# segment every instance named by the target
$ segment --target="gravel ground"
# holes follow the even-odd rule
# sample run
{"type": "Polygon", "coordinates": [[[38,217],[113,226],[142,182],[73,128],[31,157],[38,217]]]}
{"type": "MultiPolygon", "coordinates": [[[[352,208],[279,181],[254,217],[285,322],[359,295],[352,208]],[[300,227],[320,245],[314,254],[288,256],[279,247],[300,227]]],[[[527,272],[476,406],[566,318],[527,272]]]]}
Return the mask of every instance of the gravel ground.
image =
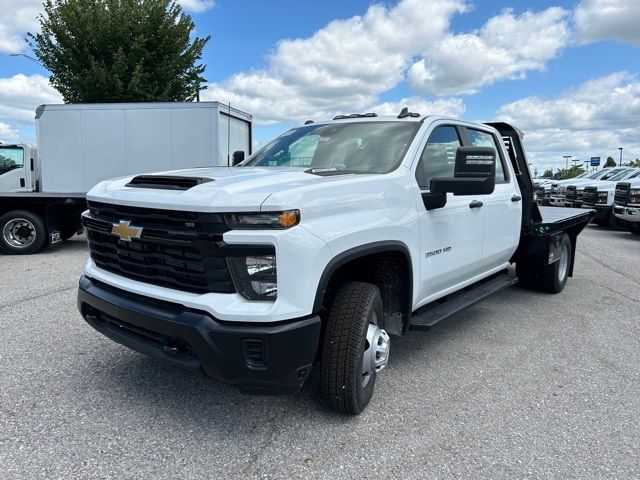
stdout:
{"type": "Polygon", "coordinates": [[[334,415],[317,400],[318,375],[315,371],[302,393],[294,397],[248,397],[212,380],[157,363],[110,341],[88,327],[77,312],[75,302],[77,281],[87,254],[83,238],[76,238],[61,248],[30,257],[0,257],[0,478],[376,478],[640,478],[640,237],[590,226],[580,238],[575,274],[561,295],[546,295],[513,288],[491,298],[427,333],[415,333],[394,342],[390,365],[379,378],[373,401],[362,415],[350,419],[334,415]]]}

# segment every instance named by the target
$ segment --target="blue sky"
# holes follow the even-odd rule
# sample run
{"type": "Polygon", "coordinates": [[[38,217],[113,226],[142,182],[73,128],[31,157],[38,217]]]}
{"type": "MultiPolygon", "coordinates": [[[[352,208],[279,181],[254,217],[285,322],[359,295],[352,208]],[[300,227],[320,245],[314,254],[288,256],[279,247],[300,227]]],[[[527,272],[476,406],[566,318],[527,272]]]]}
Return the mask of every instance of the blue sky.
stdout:
{"type": "MultiPolygon", "coordinates": [[[[640,157],[640,27],[640,0],[513,1],[503,0],[408,0],[380,2],[323,0],[319,1],[180,0],[186,11],[194,17],[198,35],[214,37],[204,51],[205,75],[211,85],[203,97],[230,103],[255,115],[255,138],[260,144],[300,120],[368,109],[389,114],[407,105],[423,113],[442,113],[474,120],[506,119],[523,128],[532,163],[540,169],[561,166],[565,153],[579,157],[617,155],[617,146],[624,146],[627,159],[640,157]]],[[[19,40],[27,30],[37,28],[33,18],[39,10],[40,0],[1,0],[9,6],[0,15],[0,138],[34,140],[31,113],[39,103],[60,101],[46,82],[47,72],[27,59],[10,57],[9,53],[30,53],[19,40]]]]}

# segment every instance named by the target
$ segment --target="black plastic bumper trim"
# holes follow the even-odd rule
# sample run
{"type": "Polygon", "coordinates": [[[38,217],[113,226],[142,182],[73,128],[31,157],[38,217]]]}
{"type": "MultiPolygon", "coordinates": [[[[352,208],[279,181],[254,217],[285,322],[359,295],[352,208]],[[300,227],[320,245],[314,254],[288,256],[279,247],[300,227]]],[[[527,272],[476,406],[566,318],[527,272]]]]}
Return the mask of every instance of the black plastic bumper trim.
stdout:
{"type": "Polygon", "coordinates": [[[126,292],[90,278],[84,275],[80,280],[78,295],[78,308],[89,325],[112,340],[139,352],[173,365],[195,371],[200,371],[217,380],[235,386],[243,393],[260,394],[290,394],[298,391],[308,376],[315,358],[320,336],[321,322],[317,315],[270,324],[235,322],[222,322],[203,312],[186,308],[180,305],[126,292]],[[248,358],[242,342],[248,339],[261,342],[264,358],[257,369],[255,358],[248,358]]]}

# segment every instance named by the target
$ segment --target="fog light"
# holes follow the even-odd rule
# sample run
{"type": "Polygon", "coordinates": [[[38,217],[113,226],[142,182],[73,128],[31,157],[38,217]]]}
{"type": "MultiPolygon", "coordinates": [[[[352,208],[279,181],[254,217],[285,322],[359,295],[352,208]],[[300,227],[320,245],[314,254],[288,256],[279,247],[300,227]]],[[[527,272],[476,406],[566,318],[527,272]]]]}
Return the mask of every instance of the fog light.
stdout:
{"type": "Polygon", "coordinates": [[[275,255],[262,256],[228,257],[227,261],[231,272],[234,284],[238,293],[248,300],[275,300],[277,296],[277,276],[276,259],[275,255]]]}

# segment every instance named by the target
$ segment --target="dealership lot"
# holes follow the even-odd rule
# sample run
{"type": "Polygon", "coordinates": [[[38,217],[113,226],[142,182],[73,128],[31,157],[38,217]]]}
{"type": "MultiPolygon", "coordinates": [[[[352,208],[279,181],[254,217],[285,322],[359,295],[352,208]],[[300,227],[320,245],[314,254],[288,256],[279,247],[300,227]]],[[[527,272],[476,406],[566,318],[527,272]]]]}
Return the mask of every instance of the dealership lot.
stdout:
{"type": "Polygon", "coordinates": [[[300,395],[293,397],[248,397],[209,379],[159,364],[116,344],[94,332],[78,315],[75,304],[77,281],[87,254],[83,237],[74,239],[63,247],[33,256],[0,258],[0,478],[64,477],[163,478],[316,478],[571,477],[628,478],[640,476],[640,254],[640,236],[589,226],[579,238],[575,272],[563,293],[553,296],[513,288],[477,305],[433,330],[394,340],[389,368],[379,377],[375,397],[363,415],[351,418],[338,416],[320,404],[314,391],[319,387],[317,371],[300,395]]]}

